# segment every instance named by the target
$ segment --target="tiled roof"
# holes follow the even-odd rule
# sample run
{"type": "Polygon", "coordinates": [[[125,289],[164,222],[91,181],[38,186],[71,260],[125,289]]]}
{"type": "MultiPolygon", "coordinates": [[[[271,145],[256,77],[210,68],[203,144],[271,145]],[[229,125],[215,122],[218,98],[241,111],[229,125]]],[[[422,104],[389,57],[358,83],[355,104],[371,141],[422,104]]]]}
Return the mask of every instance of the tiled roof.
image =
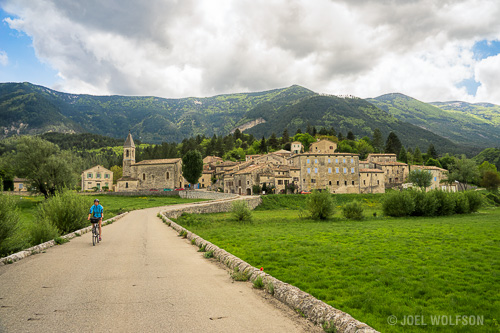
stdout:
{"type": "Polygon", "coordinates": [[[372,162],[373,164],[385,166],[408,166],[408,164],[400,162],[395,162],[389,161],[391,162],[372,162]]]}
{"type": "Polygon", "coordinates": [[[236,174],[246,174],[251,173],[251,172],[261,168],[265,168],[265,165],[252,165],[235,173],[236,174]]]}
{"type": "Polygon", "coordinates": [[[173,158],[175,159],[162,159],[148,160],[144,160],[140,162],[133,164],[136,165],[145,165],[164,164],[173,164],[178,162],[182,159],[178,158],[173,158]]]}
{"type": "Polygon", "coordinates": [[[414,169],[414,168],[419,169],[432,170],[436,170],[444,172],[447,172],[447,170],[442,168],[440,168],[436,166],[426,166],[416,165],[412,165],[411,168],[414,169]]]}

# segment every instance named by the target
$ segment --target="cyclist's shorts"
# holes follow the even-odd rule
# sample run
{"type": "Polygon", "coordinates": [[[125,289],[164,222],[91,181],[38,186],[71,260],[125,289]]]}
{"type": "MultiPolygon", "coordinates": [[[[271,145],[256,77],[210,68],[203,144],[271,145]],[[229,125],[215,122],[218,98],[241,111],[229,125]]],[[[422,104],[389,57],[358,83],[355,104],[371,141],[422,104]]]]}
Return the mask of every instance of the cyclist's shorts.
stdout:
{"type": "Polygon", "coordinates": [[[99,218],[91,218],[90,221],[92,223],[98,223],[99,222],[99,218]]]}

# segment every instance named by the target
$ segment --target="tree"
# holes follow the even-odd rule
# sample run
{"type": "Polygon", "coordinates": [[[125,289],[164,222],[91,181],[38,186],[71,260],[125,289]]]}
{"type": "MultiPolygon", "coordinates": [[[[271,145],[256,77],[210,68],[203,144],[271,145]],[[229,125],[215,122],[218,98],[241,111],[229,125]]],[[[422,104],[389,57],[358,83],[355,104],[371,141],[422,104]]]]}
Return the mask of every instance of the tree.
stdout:
{"type": "Polygon", "coordinates": [[[236,128],[236,129],[233,134],[234,140],[241,139],[242,139],[242,134],[239,128],[236,128]]]}
{"type": "Polygon", "coordinates": [[[455,164],[451,170],[449,177],[449,181],[457,181],[461,183],[465,184],[463,190],[467,189],[467,185],[470,183],[477,182],[480,175],[479,170],[476,164],[473,160],[465,158],[463,155],[462,158],[456,160],[455,164]]]}
{"type": "Polygon", "coordinates": [[[483,173],[480,183],[481,186],[486,188],[489,191],[493,192],[497,192],[500,185],[500,173],[491,171],[492,170],[488,170],[483,173]]]}
{"type": "Polygon", "coordinates": [[[347,140],[350,140],[354,141],[355,139],[355,137],[352,131],[349,131],[347,135],[347,140]]]}
{"type": "Polygon", "coordinates": [[[338,138],[339,142],[344,140],[344,136],[343,135],[339,130],[338,134],[338,138]]]}
{"type": "Polygon", "coordinates": [[[289,135],[288,130],[289,129],[285,128],[282,135],[281,144],[283,145],[289,142],[290,142],[290,139],[289,135]]]}
{"type": "Polygon", "coordinates": [[[428,158],[438,159],[438,155],[436,150],[433,144],[431,143],[428,148],[427,153],[428,158]]]}
{"type": "Polygon", "coordinates": [[[408,163],[408,158],[407,153],[404,147],[405,146],[402,146],[400,151],[399,154],[399,160],[404,163],[408,163]]]}
{"type": "Polygon", "coordinates": [[[261,141],[260,144],[259,148],[261,153],[267,153],[267,144],[264,136],[263,136],[261,141]]]}
{"type": "Polygon", "coordinates": [[[410,172],[408,178],[409,182],[410,182],[419,187],[424,189],[424,190],[431,185],[432,179],[432,174],[428,171],[427,170],[415,169],[410,172]]]}
{"type": "Polygon", "coordinates": [[[115,166],[117,165],[110,167],[110,171],[114,172],[113,173],[113,183],[116,184],[118,179],[122,178],[123,174],[123,168],[120,166],[115,166]]]}
{"type": "Polygon", "coordinates": [[[332,197],[328,191],[324,191],[320,192],[318,190],[314,190],[306,199],[306,206],[310,213],[313,219],[325,220],[333,214],[335,210],[335,204],[332,197]]]}
{"type": "Polygon", "coordinates": [[[456,159],[448,154],[447,152],[446,155],[439,159],[439,161],[443,169],[450,170],[453,166],[455,163],[456,159]]]}
{"type": "Polygon", "coordinates": [[[369,154],[374,152],[374,148],[368,142],[363,139],[357,143],[357,150],[360,155],[359,159],[365,159],[368,155],[369,154]]]}
{"type": "Polygon", "coordinates": [[[374,148],[376,153],[377,151],[378,153],[383,151],[383,138],[380,129],[376,128],[373,132],[373,136],[372,145],[374,148]]]}
{"type": "Polygon", "coordinates": [[[274,132],[271,135],[271,136],[268,141],[268,145],[274,150],[277,150],[278,148],[279,143],[277,138],[274,132]]]}
{"type": "Polygon", "coordinates": [[[391,131],[386,141],[385,152],[386,153],[392,153],[398,155],[401,149],[402,145],[399,139],[395,133],[391,131]]]}
{"type": "Polygon", "coordinates": [[[309,134],[308,133],[304,133],[302,134],[296,134],[293,139],[294,141],[298,141],[301,142],[304,147],[304,151],[308,151],[310,144],[316,141],[316,139],[309,134]]]}
{"type": "Polygon", "coordinates": [[[11,156],[13,164],[18,176],[28,179],[32,188],[41,193],[46,197],[52,196],[66,188],[74,188],[77,182],[78,176],[76,170],[79,159],[69,151],[61,151],[57,145],[37,137],[23,136],[18,141],[17,148],[17,152],[11,156]]]}
{"type": "Polygon", "coordinates": [[[429,158],[426,162],[425,165],[428,166],[435,166],[441,168],[442,168],[442,166],[439,161],[439,160],[433,158],[429,158]]]}
{"type": "Polygon", "coordinates": [[[419,165],[422,164],[423,164],[423,160],[421,152],[419,148],[420,147],[416,147],[413,157],[414,163],[419,165]]]}
{"type": "Polygon", "coordinates": [[[201,153],[196,150],[187,152],[182,159],[182,169],[183,177],[191,184],[196,184],[201,176],[203,171],[203,161],[201,153]]]}

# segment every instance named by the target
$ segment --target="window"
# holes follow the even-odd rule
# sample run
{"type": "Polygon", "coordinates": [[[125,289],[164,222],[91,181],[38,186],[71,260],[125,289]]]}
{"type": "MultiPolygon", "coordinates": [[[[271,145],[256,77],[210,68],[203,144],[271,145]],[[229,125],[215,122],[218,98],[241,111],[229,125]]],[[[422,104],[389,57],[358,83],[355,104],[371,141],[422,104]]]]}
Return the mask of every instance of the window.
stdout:
{"type": "Polygon", "coordinates": [[[333,150],[333,146],[330,146],[330,150],[333,150]]]}
{"type": "Polygon", "coordinates": [[[363,185],[366,185],[366,180],[363,180],[363,185]]]}
{"type": "Polygon", "coordinates": [[[105,179],[109,179],[110,177],[110,175],[106,173],[104,176],[105,179]]]}
{"type": "Polygon", "coordinates": [[[316,173],[318,173],[318,168],[314,168],[314,173],[318,174],[316,173]]]}
{"type": "Polygon", "coordinates": [[[170,177],[169,172],[166,172],[166,180],[169,180],[170,177]]]}
{"type": "Polygon", "coordinates": [[[332,172],[332,168],[328,168],[328,173],[331,174],[332,172]]]}
{"type": "Polygon", "coordinates": [[[23,189],[23,184],[21,183],[20,182],[19,187],[20,190],[23,189]]]}
{"type": "Polygon", "coordinates": [[[337,181],[337,186],[339,186],[339,181],[337,181]]]}
{"type": "Polygon", "coordinates": [[[307,168],[307,173],[310,174],[311,172],[311,168],[307,168]]]}
{"type": "Polygon", "coordinates": [[[345,174],[347,174],[347,168],[343,168],[344,175],[345,174]]]}
{"type": "Polygon", "coordinates": [[[87,178],[92,178],[92,173],[88,173],[87,176],[87,178]]]}
{"type": "Polygon", "coordinates": [[[335,163],[338,163],[338,159],[339,158],[335,159],[335,163]]]}
{"type": "Polygon", "coordinates": [[[315,164],[319,163],[318,162],[317,158],[316,160],[315,158],[315,164]]]}
{"type": "Polygon", "coordinates": [[[355,168],[351,168],[351,173],[355,173],[355,168]]]}
{"type": "Polygon", "coordinates": [[[202,178],[202,182],[204,183],[204,178],[202,178]]]}
{"type": "Polygon", "coordinates": [[[347,186],[347,181],[343,182],[345,183],[345,186],[347,186]]]}
{"type": "Polygon", "coordinates": [[[241,186],[241,180],[238,181],[238,186],[241,186]]]}
{"type": "Polygon", "coordinates": [[[434,177],[434,181],[437,181],[437,177],[434,177]]]}
{"type": "Polygon", "coordinates": [[[339,172],[339,168],[337,167],[335,168],[337,175],[339,172]]]}
{"type": "Polygon", "coordinates": [[[96,178],[101,178],[101,174],[99,173],[97,173],[96,176],[96,178]]]}
{"type": "Polygon", "coordinates": [[[129,186],[128,182],[125,183],[125,188],[128,188],[129,186]]]}
{"type": "Polygon", "coordinates": [[[353,187],[355,184],[355,182],[353,180],[352,183],[353,187]]]}
{"type": "Polygon", "coordinates": [[[283,185],[283,180],[278,180],[278,185],[283,185]]]}
{"type": "Polygon", "coordinates": [[[333,182],[329,181],[329,185],[332,185],[332,183],[333,182]]]}
{"type": "Polygon", "coordinates": [[[307,159],[307,164],[310,164],[310,159],[307,159]]]}
{"type": "Polygon", "coordinates": [[[146,180],[146,175],[147,174],[143,173],[143,180],[146,180]]]}
{"type": "Polygon", "coordinates": [[[344,163],[346,163],[346,159],[344,157],[343,162],[344,163]]]}
{"type": "Polygon", "coordinates": [[[88,182],[88,185],[92,185],[92,182],[88,182]]]}
{"type": "Polygon", "coordinates": [[[351,163],[353,164],[354,163],[354,159],[351,159],[351,163]]]}
{"type": "Polygon", "coordinates": [[[311,183],[316,183],[316,180],[315,179],[311,179],[311,183]]]}
{"type": "Polygon", "coordinates": [[[331,163],[331,159],[329,157],[328,159],[328,163],[331,163]]]}
{"type": "Polygon", "coordinates": [[[128,159],[129,155],[129,150],[126,150],[126,156],[128,159]]]}
{"type": "Polygon", "coordinates": [[[380,183],[379,179],[378,181],[377,179],[377,185],[381,184],[380,183]]]}

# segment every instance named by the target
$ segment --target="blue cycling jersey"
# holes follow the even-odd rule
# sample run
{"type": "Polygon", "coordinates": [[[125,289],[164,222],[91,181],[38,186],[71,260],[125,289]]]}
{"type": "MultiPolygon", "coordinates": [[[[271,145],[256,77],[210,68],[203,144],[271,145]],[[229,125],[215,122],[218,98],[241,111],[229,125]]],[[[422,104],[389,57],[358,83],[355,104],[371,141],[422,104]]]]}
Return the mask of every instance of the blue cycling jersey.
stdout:
{"type": "Polygon", "coordinates": [[[90,208],[89,215],[90,213],[92,217],[97,218],[101,218],[103,213],[103,209],[102,205],[98,204],[100,205],[92,205],[92,207],[90,208]]]}

